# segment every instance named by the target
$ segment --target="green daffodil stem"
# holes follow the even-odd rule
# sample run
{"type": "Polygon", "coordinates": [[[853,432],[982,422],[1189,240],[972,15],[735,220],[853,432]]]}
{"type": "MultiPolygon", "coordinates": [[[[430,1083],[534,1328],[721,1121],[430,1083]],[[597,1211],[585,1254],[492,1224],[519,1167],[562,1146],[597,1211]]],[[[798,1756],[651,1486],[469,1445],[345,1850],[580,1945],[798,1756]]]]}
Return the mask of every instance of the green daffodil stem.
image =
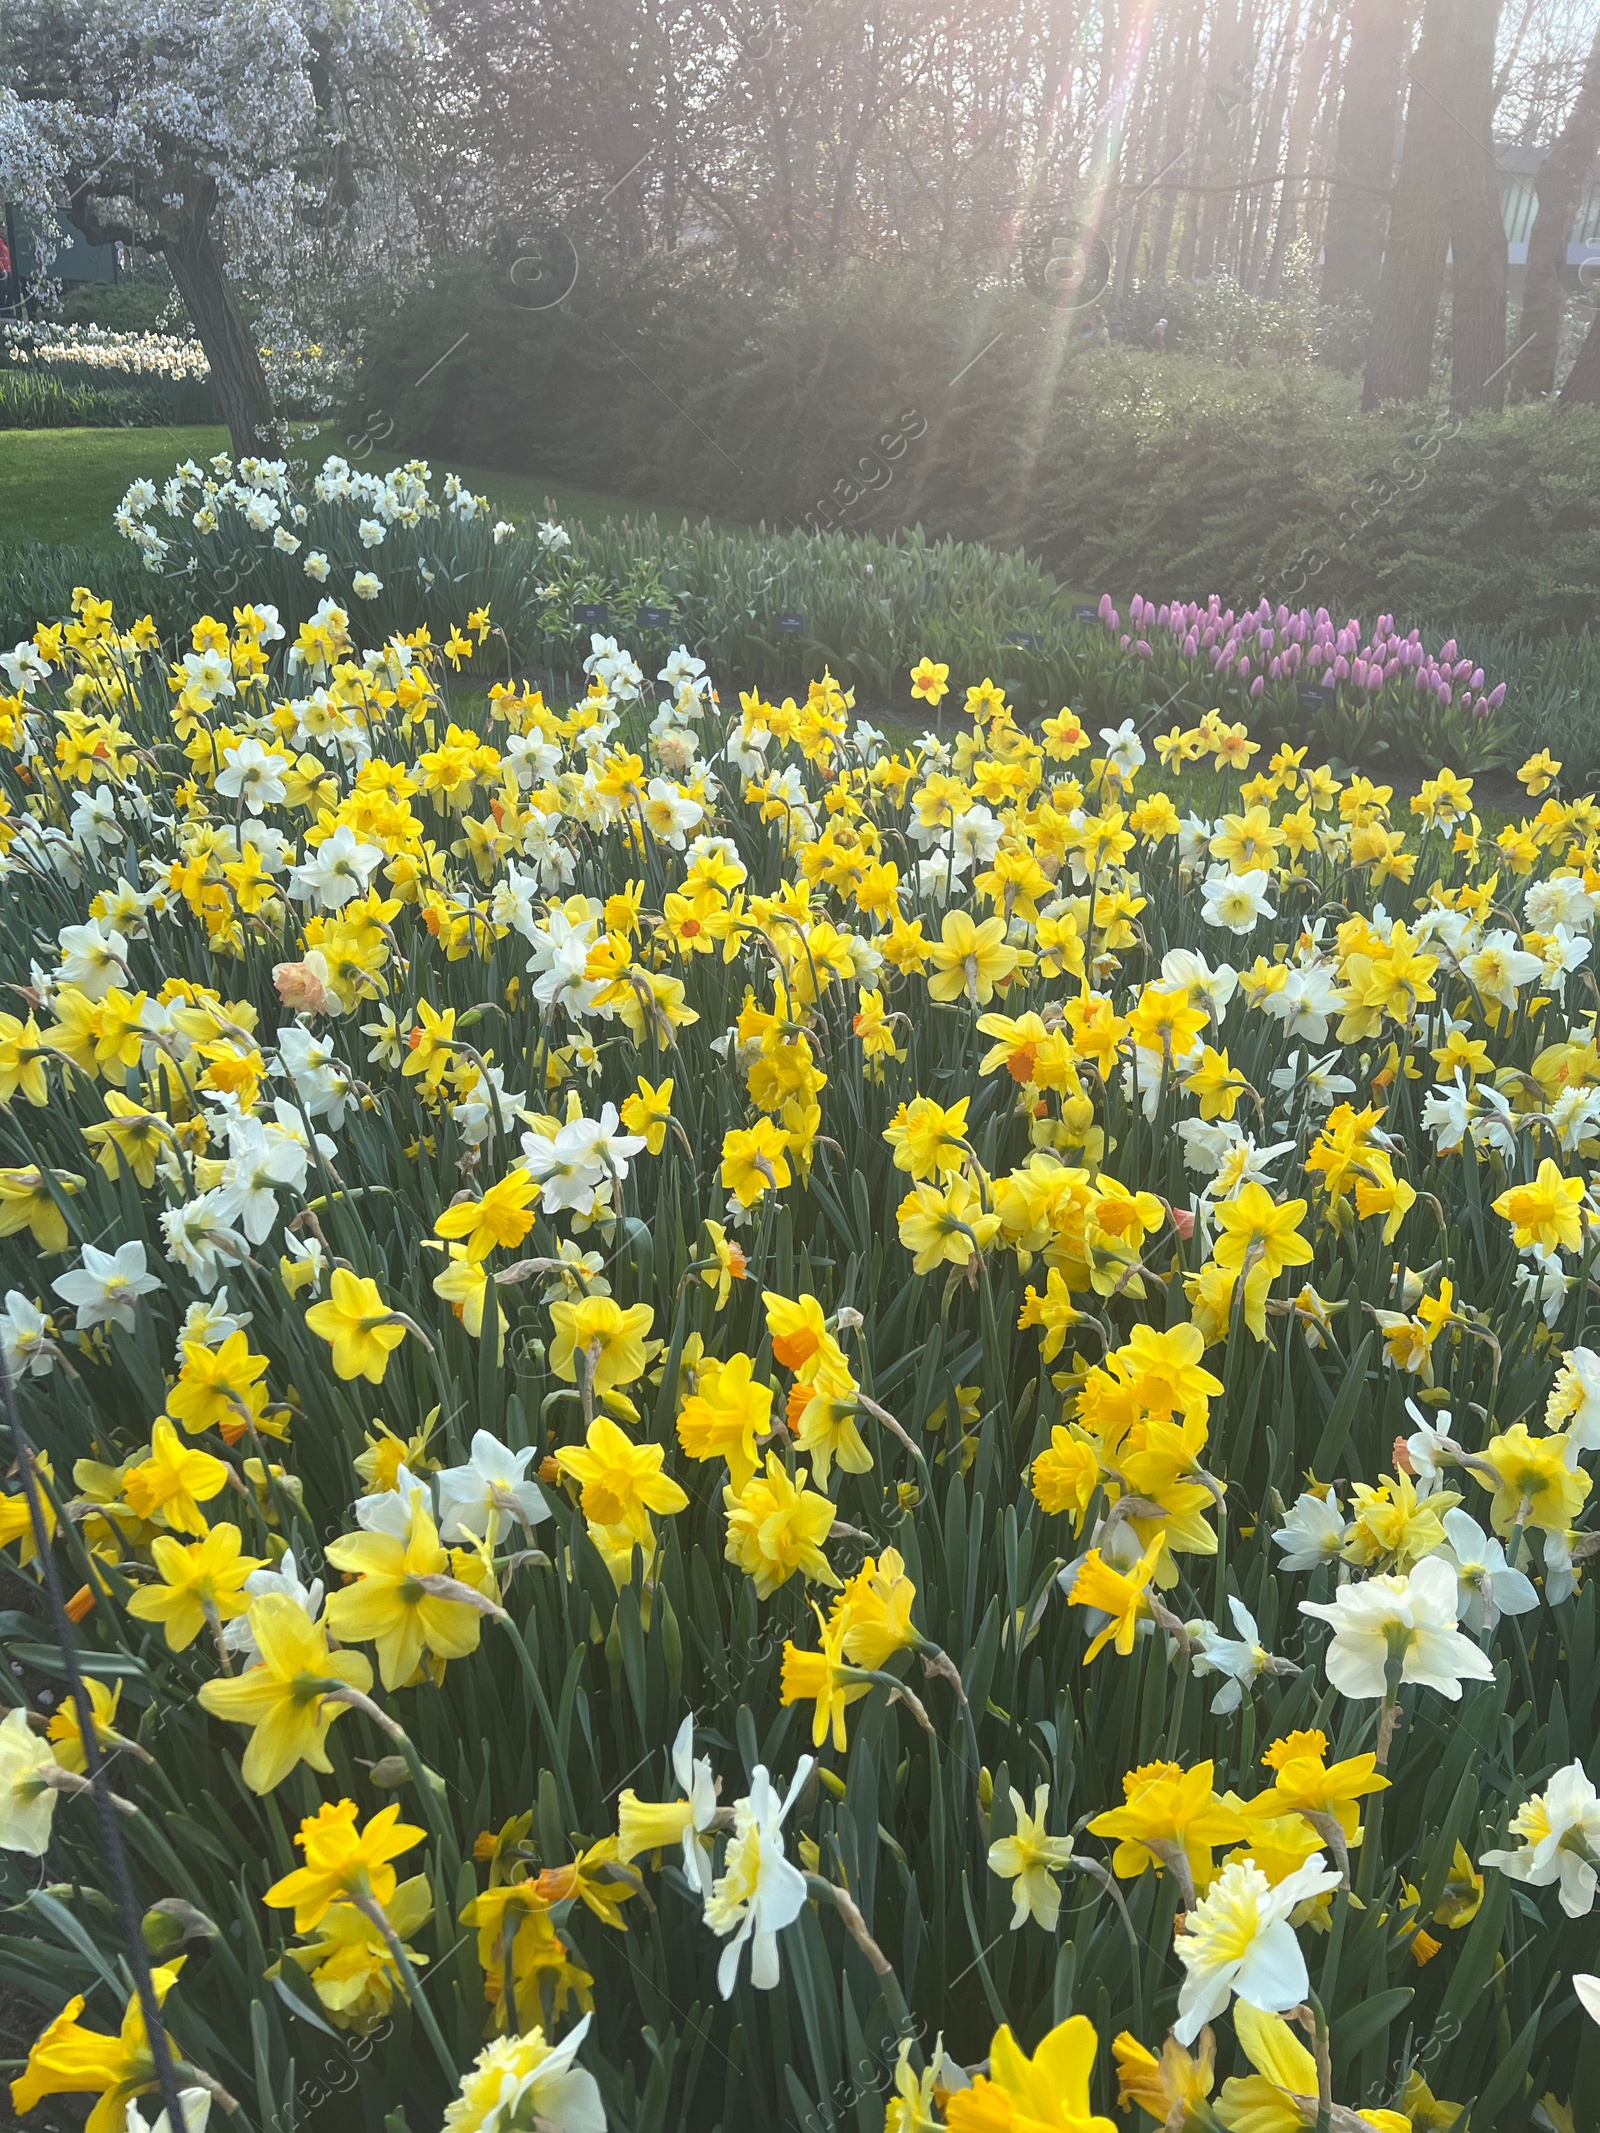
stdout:
{"type": "Polygon", "coordinates": [[[350,1901],[380,1932],[404,1984],[407,1999],[417,2015],[449,2084],[453,2089],[460,2077],[460,2070],[445,2040],[410,1959],[385,1911],[368,1893],[352,1892],[350,1901]]]}
{"type": "Polygon", "coordinates": [[[556,1724],[545,1689],[517,1622],[508,1614],[503,1614],[500,1620],[516,1651],[544,1732],[561,1797],[562,1814],[570,1826],[576,1826],[579,1819],[565,1759],[561,1751],[556,1724]]]}
{"type": "Polygon", "coordinates": [[[809,1893],[818,1900],[831,1902],[835,1906],[848,1933],[862,1951],[879,1979],[886,2006],[896,2026],[909,2025],[909,2012],[894,1969],[871,1933],[859,1908],[846,1890],[819,1874],[807,1873],[806,1880],[809,1893]]]}
{"type": "Polygon", "coordinates": [[[454,1835],[449,1816],[446,1789],[442,1778],[423,1763],[415,1744],[405,1730],[368,1695],[339,1680],[329,1679],[321,1684],[321,1693],[330,1700],[342,1701],[367,1717],[394,1742],[416,1783],[425,1808],[438,1833],[448,1836],[453,1847],[454,1835]]]}
{"type": "Polygon", "coordinates": [[[1318,2079],[1318,2113],[1315,2133],[1330,2133],[1333,2109],[1330,2031],[1325,2011],[1316,1994],[1309,1995],[1313,2033],[1313,2047],[1318,2079]]]}

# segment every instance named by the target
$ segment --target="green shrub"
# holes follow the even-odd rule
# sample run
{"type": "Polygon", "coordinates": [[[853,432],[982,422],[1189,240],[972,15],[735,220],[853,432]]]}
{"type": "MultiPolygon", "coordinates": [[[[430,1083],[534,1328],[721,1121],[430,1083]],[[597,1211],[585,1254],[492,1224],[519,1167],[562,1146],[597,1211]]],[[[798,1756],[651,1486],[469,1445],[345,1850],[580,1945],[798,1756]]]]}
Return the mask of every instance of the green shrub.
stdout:
{"type": "Polygon", "coordinates": [[[151,266],[114,284],[99,283],[78,285],[63,297],[60,316],[68,323],[94,325],[120,332],[181,332],[187,330],[187,312],[164,269],[151,266]]]}
{"type": "MultiPolygon", "coordinates": [[[[392,422],[395,441],[448,458],[513,467],[731,517],[882,532],[920,522],[934,534],[1023,546],[1065,583],[1163,598],[1306,599],[1346,615],[1380,610],[1433,626],[1462,615],[1499,632],[1537,636],[1600,622],[1600,414],[1523,407],[1458,423],[1434,404],[1362,416],[1353,379],[1290,363],[1263,368],[1085,344],[1082,313],[1055,314],[1021,281],[969,288],[913,266],[851,274],[814,288],[766,298],[727,288],[714,264],[653,259],[611,274],[583,259],[569,297],[545,310],[521,308],[542,286],[490,260],[461,260],[378,316],[361,378],[361,415],[392,422]]],[[[1220,346],[1228,326],[1211,291],[1205,333],[1220,346]]]]}

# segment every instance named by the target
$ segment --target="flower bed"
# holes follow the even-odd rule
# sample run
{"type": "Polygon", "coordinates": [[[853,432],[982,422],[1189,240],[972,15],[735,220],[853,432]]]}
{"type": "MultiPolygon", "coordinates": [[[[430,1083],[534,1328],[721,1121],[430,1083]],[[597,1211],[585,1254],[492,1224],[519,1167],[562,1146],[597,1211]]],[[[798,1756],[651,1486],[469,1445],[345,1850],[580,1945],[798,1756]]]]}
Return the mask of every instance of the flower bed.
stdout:
{"type": "MultiPolygon", "coordinates": [[[[264,603],[199,618],[176,646],[87,593],[2,660],[0,1338],[16,1397],[0,1536],[14,1570],[0,1752],[6,1978],[44,2006],[13,2107],[87,2092],[101,2133],[184,2087],[192,2119],[309,2127],[467,2128],[1106,2128],[1117,2096],[1156,2124],[1430,2126],[1564,2113],[1592,2060],[1596,1648],[1589,1471],[1600,1442],[1600,1357],[1588,1347],[1600,1074],[1590,977],[1600,812],[1539,759],[1520,773],[1538,810],[1491,839],[1448,770],[1408,804],[1210,711],[1144,745],[1132,717],[1094,736],[1067,710],[1029,729],[985,681],[918,746],[892,753],[830,676],[797,697],[720,699],[687,649],[645,663],[597,629],[576,703],[509,681],[492,606],[385,640],[330,595],[292,630],[264,603]],[[98,1770],[128,1868],[131,1918],[89,1788],[98,1770]]],[[[932,655],[911,676],[932,711],[950,687],[932,655]]]]}
{"type": "MultiPolygon", "coordinates": [[[[1518,751],[1512,718],[1497,718],[1507,690],[1449,641],[1435,648],[1385,615],[1366,633],[1357,619],[1338,624],[1325,609],[1150,603],[1135,595],[1126,631],[1108,595],[1096,610],[1072,601],[1028,559],[973,544],[928,543],[919,531],[888,541],[698,528],[663,534],[653,520],[570,528],[553,519],[524,528],[495,516],[487,499],[416,460],[383,475],[340,455],[301,481],[290,462],[217,458],[205,467],[185,461],[164,484],[141,480],[127,490],[114,523],[149,571],[209,600],[266,599],[293,628],[328,595],[356,608],[379,635],[427,624],[441,634],[468,605],[492,604],[513,661],[574,672],[595,630],[621,630],[657,656],[684,640],[706,661],[773,695],[792,691],[825,666],[877,705],[904,699],[906,669],[921,654],[959,671],[995,675],[1019,710],[1043,713],[1070,699],[1092,719],[1193,719],[1219,707],[1269,741],[1313,739],[1319,751],[1371,768],[1378,759],[1470,772],[1505,763],[1518,751]]],[[[365,432],[349,440],[354,454],[373,450],[365,432]]]]}

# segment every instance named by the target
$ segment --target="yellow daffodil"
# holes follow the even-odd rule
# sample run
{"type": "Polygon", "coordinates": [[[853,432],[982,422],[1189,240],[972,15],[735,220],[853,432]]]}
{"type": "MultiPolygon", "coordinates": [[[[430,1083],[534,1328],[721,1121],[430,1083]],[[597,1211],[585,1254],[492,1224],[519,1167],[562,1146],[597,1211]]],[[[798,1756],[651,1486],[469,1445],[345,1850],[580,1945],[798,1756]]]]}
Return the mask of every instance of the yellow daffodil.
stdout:
{"type": "Polygon", "coordinates": [[[406,1330],[384,1301],[375,1281],[337,1267],[332,1274],[329,1298],[312,1306],[306,1313],[306,1327],[331,1345],[335,1375],[346,1381],[362,1377],[376,1384],[383,1381],[391,1354],[406,1337],[406,1330]]]}

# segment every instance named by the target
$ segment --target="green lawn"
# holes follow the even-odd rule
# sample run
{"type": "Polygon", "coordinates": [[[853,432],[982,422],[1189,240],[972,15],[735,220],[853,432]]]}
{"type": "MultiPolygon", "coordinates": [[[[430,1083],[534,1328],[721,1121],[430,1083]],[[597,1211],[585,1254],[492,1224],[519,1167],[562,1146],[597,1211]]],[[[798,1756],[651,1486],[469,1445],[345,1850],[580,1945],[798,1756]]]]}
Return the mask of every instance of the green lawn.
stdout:
{"type": "MultiPolygon", "coordinates": [[[[228,447],[227,433],[220,428],[0,430],[0,540],[18,538],[48,542],[98,543],[111,539],[111,513],[131,481],[142,475],[161,481],[182,458],[203,462],[228,447]]],[[[610,514],[647,509],[632,500],[606,497],[568,488],[541,478],[467,467],[434,464],[436,478],[453,470],[511,519],[545,513],[547,497],[558,517],[596,523],[610,514]]],[[[295,453],[317,466],[332,451],[349,452],[347,440],[329,426],[318,439],[298,446],[295,453]]],[[[373,454],[361,463],[381,472],[398,463],[400,455],[373,454]]]]}

